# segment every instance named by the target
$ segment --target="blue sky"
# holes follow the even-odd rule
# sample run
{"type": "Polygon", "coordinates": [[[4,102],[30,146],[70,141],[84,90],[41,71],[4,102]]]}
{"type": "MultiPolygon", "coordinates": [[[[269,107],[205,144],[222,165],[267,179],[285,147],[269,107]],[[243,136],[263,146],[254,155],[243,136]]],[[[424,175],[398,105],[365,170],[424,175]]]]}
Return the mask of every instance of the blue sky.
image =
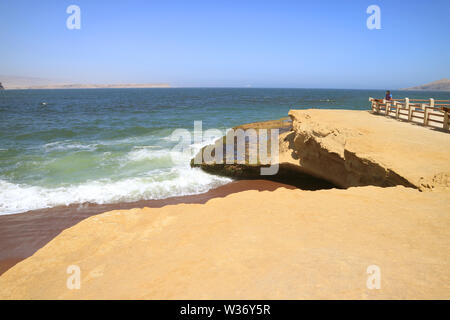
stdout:
{"type": "Polygon", "coordinates": [[[399,88],[428,82],[450,76],[450,0],[408,1],[402,0],[380,1],[376,0],[290,1],[158,1],[42,0],[38,1],[0,0],[0,74],[39,77],[85,83],[136,83],[167,82],[174,86],[239,87],[370,88],[399,88]],[[81,9],[81,30],[66,29],[66,7],[76,3],[81,9]],[[381,9],[381,30],[370,30],[366,28],[367,6],[377,4],[381,9]]]}

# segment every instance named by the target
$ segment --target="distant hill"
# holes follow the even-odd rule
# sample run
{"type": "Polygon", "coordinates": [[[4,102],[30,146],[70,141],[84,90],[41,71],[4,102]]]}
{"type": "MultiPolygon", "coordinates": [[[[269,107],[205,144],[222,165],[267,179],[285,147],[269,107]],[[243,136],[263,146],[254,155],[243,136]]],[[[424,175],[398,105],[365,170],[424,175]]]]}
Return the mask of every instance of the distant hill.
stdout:
{"type": "Polygon", "coordinates": [[[50,85],[55,84],[53,85],[67,84],[67,82],[56,80],[33,77],[13,76],[7,75],[0,75],[0,81],[5,89],[21,89],[28,88],[36,86],[43,86],[50,85]]]}
{"type": "Polygon", "coordinates": [[[83,89],[106,88],[170,88],[169,84],[160,83],[162,84],[69,84],[51,85],[25,86],[7,87],[4,89],[83,89]]]}
{"type": "Polygon", "coordinates": [[[450,91],[450,79],[445,78],[440,80],[439,80],[426,84],[408,88],[400,89],[403,90],[413,90],[434,91],[450,91]]]}
{"type": "Polygon", "coordinates": [[[167,88],[171,86],[168,84],[162,83],[140,84],[76,84],[65,81],[39,78],[10,76],[0,75],[0,83],[4,83],[3,84],[4,89],[70,89],[93,88],[167,88]]]}

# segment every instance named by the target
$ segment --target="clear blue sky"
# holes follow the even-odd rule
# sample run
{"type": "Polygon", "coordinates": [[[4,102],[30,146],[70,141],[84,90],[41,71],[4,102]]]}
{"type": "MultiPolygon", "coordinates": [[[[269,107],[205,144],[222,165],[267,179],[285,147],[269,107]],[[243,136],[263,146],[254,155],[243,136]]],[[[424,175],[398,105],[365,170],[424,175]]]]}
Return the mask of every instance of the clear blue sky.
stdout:
{"type": "Polygon", "coordinates": [[[86,83],[128,83],[167,82],[174,86],[226,86],[334,88],[396,88],[420,84],[450,76],[450,0],[418,0],[362,1],[358,0],[302,1],[212,1],[158,1],[42,0],[38,1],[0,0],[0,74],[58,79],[86,83]],[[76,3],[81,9],[81,30],[67,30],[66,25],[66,7],[76,3]],[[377,4],[381,9],[381,30],[367,30],[367,6],[377,4]]]}

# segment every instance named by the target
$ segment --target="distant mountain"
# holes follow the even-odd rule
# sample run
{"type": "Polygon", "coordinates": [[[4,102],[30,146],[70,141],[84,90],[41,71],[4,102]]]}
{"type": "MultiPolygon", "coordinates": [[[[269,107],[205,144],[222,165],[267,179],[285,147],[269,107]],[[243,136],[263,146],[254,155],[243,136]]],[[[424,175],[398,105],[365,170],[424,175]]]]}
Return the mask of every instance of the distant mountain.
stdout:
{"type": "Polygon", "coordinates": [[[445,78],[440,80],[439,80],[426,84],[408,88],[400,89],[403,90],[413,90],[434,91],[450,91],[450,79],[445,78]]]}
{"type": "Polygon", "coordinates": [[[4,83],[3,84],[4,89],[70,89],[93,88],[167,88],[171,86],[169,84],[161,83],[139,84],[76,84],[65,81],[39,78],[10,76],[0,75],[0,83],[4,83]]]}

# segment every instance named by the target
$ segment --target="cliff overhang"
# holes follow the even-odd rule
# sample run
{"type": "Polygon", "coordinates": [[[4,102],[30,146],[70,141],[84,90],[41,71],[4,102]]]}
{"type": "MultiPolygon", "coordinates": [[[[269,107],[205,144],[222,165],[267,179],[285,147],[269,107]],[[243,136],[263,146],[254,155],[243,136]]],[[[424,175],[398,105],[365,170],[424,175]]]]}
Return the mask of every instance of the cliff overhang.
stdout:
{"type": "MultiPolygon", "coordinates": [[[[265,178],[293,184],[305,189],[311,189],[335,187],[344,188],[369,185],[387,187],[400,185],[421,190],[450,189],[450,134],[374,115],[367,111],[309,109],[289,111],[290,122],[285,119],[283,126],[277,126],[280,131],[279,142],[278,173],[273,176],[263,176],[265,178]]],[[[264,165],[241,163],[221,164],[204,162],[196,164],[191,160],[191,166],[200,168],[211,173],[238,178],[261,178],[259,169],[264,165]]],[[[243,125],[242,128],[277,129],[275,121],[243,125]]],[[[252,148],[246,145],[246,151],[252,148]]]]}

